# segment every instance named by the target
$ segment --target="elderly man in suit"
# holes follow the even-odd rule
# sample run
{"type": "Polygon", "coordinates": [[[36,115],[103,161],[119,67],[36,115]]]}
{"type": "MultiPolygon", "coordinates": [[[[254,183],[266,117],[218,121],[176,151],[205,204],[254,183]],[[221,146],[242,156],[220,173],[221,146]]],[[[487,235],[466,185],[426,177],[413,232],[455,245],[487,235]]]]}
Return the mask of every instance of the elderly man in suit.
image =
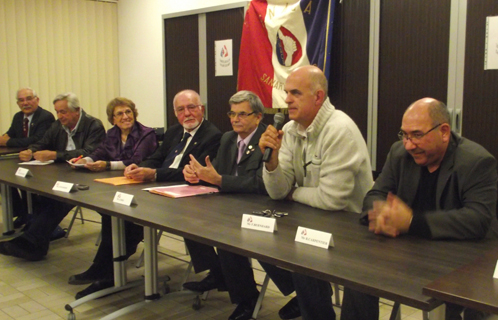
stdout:
{"type": "MultiPolygon", "coordinates": [[[[163,142],[159,148],[149,157],[139,164],[132,164],[125,168],[124,173],[127,178],[142,181],[180,182],[185,180],[182,171],[184,166],[188,164],[191,156],[198,157],[204,163],[204,157],[215,157],[218,149],[221,133],[216,126],[204,119],[204,107],[198,93],[192,90],[183,90],[175,95],[173,101],[174,111],[179,123],[172,126],[166,131],[163,142]]],[[[87,271],[71,276],[69,280],[70,284],[92,284],[75,295],[77,300],[87,295],[114,285],[113,271],[111,226],[102,227],[102,241],[93,263],[87,271]]],[[[126,232],[126,259],[136,251],[138,243],[143,239],[143,227],[132,224],[126,232]]]]}
{"type": "MultiPolygon", "coordinates": [[[[36,142],[41,139],[55,119],[52,113],[44,109],[39,106],[39,98],[34,90],[30,88],[22,88],[17,91],[16,98],[20,111],[15,114],[9,129],[3,136],[0,136],[0,147],[19,147],[24,148],[31,144],[36,142]]],[[[18,218],[14,222],[14,227],[18,228],[25,224],[28,220],[27,201],[27,196],[24,190],[20,195],[16,188],[11,188],[13,209],[18,218]]]]}
{"type": "MultiPolygon", "coordinates": [[[[81,155],[85,156],[92,152],[104,140],[105,130],[101,121],[89,115],[80,107],[79,100],[74,93],[66,93],[57,95],[53,101],[58,120],[53,123],[38,142],[29,146],[27,150],[20,152],[19,157],[21,161],[28,161],[32,159],[43,161],[53,160],[57,162],[62,162],[81,155]]],[[[0,243],[0,253],[32,261],[42,260],[48,252],[51,233],[73,207],[73,205],[38,195],[34,206],[35,215],[22,235],[12,240],[0,243]]]]}
{"type": "MultiPolygon", "coordinates": [[[[267,194],[262,179],[262,153],[258,146],[259,140],[267,125],[261,123],[264,107],[258,96],[249,91],[239,91],[229,99],[230,109],[228,113],[233,129],[223,135],[217,158],[211,163],[209,158],[205,159],[207,166],[203,166],[191,155],[191,162],[184,169],[185,180],[191,183],[203,182],[217,186],[221,192],[267,194]]],[[[185,283],[184,287],[189,290],[201,292],[213,289],[228,290],[232,302],[240,305],[228,319],[244,319],[251,316],[255,301],[259,293],[256,286],[252,269],[247,257],[242,256],[219,249],[217,255],[213,247],[185,239],[196,272],[210,270],[208,276],[200,282],[193,282],[185,283]]]]}
{"type": "Polygon", "coordinates": [[[30,88],[22,88],[17,91],[17,103],[21,111],[20,111],[15,114],[10,128],[4,135],[0,137],[0,146],[15,147],[27,147],[41,139],[50,126],[55,120],[53,114],[39,106],[39,98],[34,90],[30,88]]]}
{"type": "MultiPolygon", "coordinates": [[[[404,114],[398,136],[400,141],[393,144],[381,174],[377,178],[373,187],[364,198],[362,223],[369,225],[369,231],[391,237],[396,237],[406,234],[433,239],[456,239],[460,240],[484,238],[487,234],[496,211],[497,197],[497,171],[495,158],[479,144],[459,136],[451,131],[449,114],[444,103],[432,98],[423,98],[410,105],[404,114]]],[[[379,318],[379,309],[378,298],[345,288],[341,320],[359,319],[372,320],[379,318]]],[[[447,303],[446,320],[461,320],[462,307],[447,303]]],[[[464,319],[482,319],[485,315],[477,311],[466,309],[464,319]]]]}

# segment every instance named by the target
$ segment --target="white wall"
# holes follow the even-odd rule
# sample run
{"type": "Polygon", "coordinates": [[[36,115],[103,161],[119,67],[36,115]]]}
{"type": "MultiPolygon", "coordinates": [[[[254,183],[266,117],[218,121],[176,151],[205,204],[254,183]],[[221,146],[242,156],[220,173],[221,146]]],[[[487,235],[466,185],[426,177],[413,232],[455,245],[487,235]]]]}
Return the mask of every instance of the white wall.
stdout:
{"type": "Polygon", "coordinates": [[[239,2],[240,0],[156,0],[120,0],[118,4],[118,31],[119,47],[120,95],[128,98],[134,101],[140,113],[139,121],[148,126],[155,127],[165,126],[164,103],[163,45],[163,30],[162,15],[239,2]]]}

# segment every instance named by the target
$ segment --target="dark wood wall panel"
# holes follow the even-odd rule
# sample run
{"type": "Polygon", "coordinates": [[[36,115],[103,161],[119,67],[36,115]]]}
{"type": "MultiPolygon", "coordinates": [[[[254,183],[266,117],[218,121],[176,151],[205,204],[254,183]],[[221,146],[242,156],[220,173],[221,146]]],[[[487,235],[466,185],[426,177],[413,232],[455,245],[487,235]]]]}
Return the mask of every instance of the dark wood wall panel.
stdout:
{"type": "Polygon", "coordinates": [[[485,32],[485,24],[487,16],[498,16],[498,0],[468,0],[466,36],[466,51],[464,85],[463,118],[462,135],[481,144],[487,149],[498,159],[498,70],[484,70],[485,32]]]}
{"type": "Polygon", "coordinates": [[[206,14],[207,36],[207,57],[208,95],[209,99],[208,104],[208,110],[209,120],[213,123],[223,132],[232,130],[230,122],[226,114],[230,109],[228,102],[230,97],[237,92],[237,84],[238,66],[240,46],[243,22],[244,18],[244,8],[237,8],[235,9],[211,12],[206,14]],[[215,77],[214,60],[215,62],[214,42],[217,40],[224,40],[227,39],[232,39],[233,43],[233,76],[229,76],[215,77]]]}
{"type": "Polygon", "coordinates": [[[369,60],[369,35],[370,1],[366,0],[355,0],[341,1],[337,0],[334,19],[332,49],[331,66],[329,84],[329,96],[331,101],[337,109],[344,111],[353,119],[360,129],[366,141],[367,138],[368,104],[368,82],[369,60]]]}
{"type": "Polygon", "coordinates": [[[381,6],[380,45],[379,76],[378,121],[377,144],[377,171],[381,170],[391,145],[396,141],[404,110],[414,101],[427,95],[446,102],[447,92],[449,40],[450,0],[431,1],[407,0],[383,0],[381,6]]]}
{"type": "Polygon", "coordinates": [[[167,107],[167,126],[178,123],[173,111],[173,98],[176,93],[184,89],[192,89],[199,92],[199,58],[198,27],[198,20],[197,15],[190,15],[177,18],[164,19],[165,41],[165,58],[166,74],[165,89],[167,97],[166,105],[167,107]]]}

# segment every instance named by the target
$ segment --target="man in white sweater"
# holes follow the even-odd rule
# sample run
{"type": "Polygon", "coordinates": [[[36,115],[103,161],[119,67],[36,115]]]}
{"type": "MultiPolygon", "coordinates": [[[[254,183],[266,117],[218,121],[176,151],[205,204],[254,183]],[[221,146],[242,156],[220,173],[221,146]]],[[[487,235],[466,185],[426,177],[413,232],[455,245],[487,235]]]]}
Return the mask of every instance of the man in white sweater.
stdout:
{"type": "MultiPolygon", "coordinates": [[[[261,137],[259,145],[263,152],[267,147],[274,150],[263,171],[263,177],[266,189],[272,199],[283,199],[294,201],[325,210],[343,210],[360,213],[364,196],[371,188],[373,184],[370,160],[365,142],[356,124],[343,112],[335,109],[327,97],[328,84],[325,76],[321,70],[314,66],[305,66],[297,69],[289,75],[285,84],[286,100],[290,121],[280,131],[270,125],[261,137]]],[[[279,311],[281,319],[291,319],[301,314],[304,320],[336,319],[330,296],[332,292],[329,283],[318,279],[295,273],[262,263],[263,267],[285,296],[295,291],[297,296],[279,311]]]]}

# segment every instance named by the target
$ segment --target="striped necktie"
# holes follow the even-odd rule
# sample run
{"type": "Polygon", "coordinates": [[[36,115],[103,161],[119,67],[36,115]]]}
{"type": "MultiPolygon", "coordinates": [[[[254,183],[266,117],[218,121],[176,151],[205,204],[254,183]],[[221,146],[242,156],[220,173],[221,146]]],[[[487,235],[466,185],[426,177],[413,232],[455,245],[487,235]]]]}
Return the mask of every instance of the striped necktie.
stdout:
{"type": "Polygon", "coordinates": [[[173,151],[171,151],[165,159],[162,165],[163,168],[169,168],[173,163],[176,156],[182,152],[186,145],[189,137],[191,137],[191,134],[187,132],[186,131],[181,141],[175,148],[173,151]]]}

